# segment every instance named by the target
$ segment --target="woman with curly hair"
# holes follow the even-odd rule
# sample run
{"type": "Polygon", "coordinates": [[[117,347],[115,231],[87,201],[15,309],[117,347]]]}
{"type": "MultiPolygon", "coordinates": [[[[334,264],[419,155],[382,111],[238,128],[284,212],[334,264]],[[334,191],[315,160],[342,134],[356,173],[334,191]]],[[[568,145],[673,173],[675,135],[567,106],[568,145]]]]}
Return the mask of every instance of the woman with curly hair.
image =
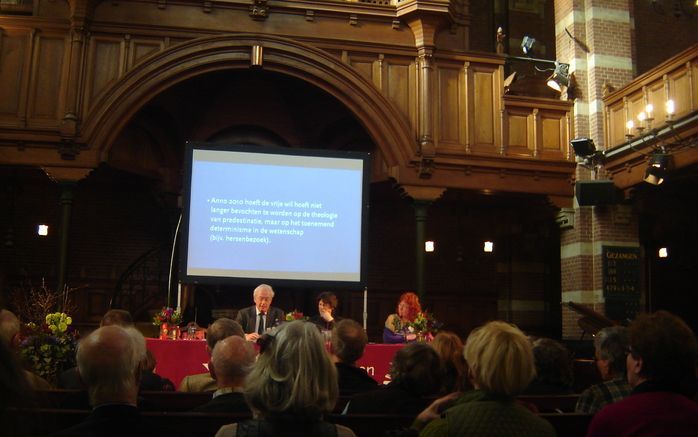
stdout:
{"type": "Polygon", "coordinates": [[[441,359],[442,371],[442,383],[441,392],[445,394],[457,391],[464,391],[471,388],[467,380],[467,365],[463,356],[463,344],[461,340],[454,332],[442,331],[437,334],[431,344],[441,359]]]}
{"type": "Polygon", "coordinates": [[[408,325],[414,321],[418,313],[422,311],[418,296],[412,292],[406,292],[401,295],[396,309],[396,313],[389,315],[386,320],[383,335],[383,343],[404,343],[416,340],[416,334],[408,330],[408,325]]]}

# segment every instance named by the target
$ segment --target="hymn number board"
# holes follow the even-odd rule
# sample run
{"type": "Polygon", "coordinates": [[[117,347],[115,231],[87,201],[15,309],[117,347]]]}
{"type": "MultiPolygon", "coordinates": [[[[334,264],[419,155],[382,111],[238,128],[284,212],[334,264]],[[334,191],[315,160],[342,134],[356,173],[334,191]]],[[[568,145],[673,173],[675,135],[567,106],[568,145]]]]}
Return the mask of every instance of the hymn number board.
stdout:
{"type": "Polygon", "coordinates": [[[603,263],[602,261],[603,289],[605,301],[606,314],[609,318],[620,321],[634,319],[639,308],[641,291],[640,282],[641,265],[640,260],[640,249],[635,247],[602,246],[603,263]]]}

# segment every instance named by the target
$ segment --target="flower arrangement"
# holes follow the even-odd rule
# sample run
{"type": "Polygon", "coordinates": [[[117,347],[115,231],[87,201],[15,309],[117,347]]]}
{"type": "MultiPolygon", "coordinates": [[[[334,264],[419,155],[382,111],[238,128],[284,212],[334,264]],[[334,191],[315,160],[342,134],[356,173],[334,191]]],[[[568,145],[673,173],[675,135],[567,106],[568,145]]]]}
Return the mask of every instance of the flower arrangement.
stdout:
{"type": "Polygon", "coordinates": [[[153,316],[153,325],[160,326],[164,323],[170,324],[177,325],[182,322],[182,317],[181,312],[170,307],[163,307],[160,311],[153,316]]]}
{"type": "Polygon", "coordinates": [[[24,325],[20,334],[20,353],[25,362],[33,372],[54,384],[58,374],[62,371],[75,365],[75,355],[77,340],[77,333],[72,326],[72,318],[63,312],[56,312],[45,315],[45,322],[41,324],[31,322],[24,325]]]}
{"type": "Polygon", "coordinates": [[[434,319],[433,314],[423,311],[417,314],[414,321],[408,324],[407,329],[420,335],[426,337],[433,337],[438,331],[441,328],[442,324],[434,319]]]}
{"type": "Polygon", "coordinates": [[[309,318],[304,316],[304,314],[296,309],[293,310],[293,311],[286,314],[285,319],[287,321],[302,320],[306,320],[309,318]]]}

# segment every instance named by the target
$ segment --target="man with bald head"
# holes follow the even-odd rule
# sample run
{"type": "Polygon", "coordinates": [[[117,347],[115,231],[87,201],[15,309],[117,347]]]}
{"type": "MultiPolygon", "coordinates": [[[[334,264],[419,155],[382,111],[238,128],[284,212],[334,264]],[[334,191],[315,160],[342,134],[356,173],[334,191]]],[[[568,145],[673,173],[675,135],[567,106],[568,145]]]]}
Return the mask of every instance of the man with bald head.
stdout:
{"type": "MultiPolygon", "coordinates": [[[[15,356],[19,356],[19,345],[20,321],[14,313],[8,310],[2,309],[0,312],[0,342],[4,343],[10,352],[15,356]]],[[[27,370],[22,370],[30,388],[37,390],[47,390],[51,388],[50,384],[43,378],[27,370]]]]}
{"type": "MultiPolygon", "coordinates": [[[[236,336],[243,338],[245,334],[240,324],[233,320],[228,318],[220,318],[213,322],[207,329],[206,343],[206,352],[211,355],[217,343],[222,340],[231,336],[236,336]]],[[[178,390],[184,392],[212,392],[216,390],[216,382],[208,372],[185,376],[181,382],[178,390]]]]}
{"type": "Polygon", "coordinates": [[[193,411],[204,412],[251,412],[243,397],[243,388],[245,380],[255,362],[256,353],[253,346],[249,342],[238,336],[232,336],[218,342],[215,346],[212,355],[210,365],[210,371],[216,382],[218,388],[213,394],[213,399],[206,404],[198,407],[193,411]]]}
{"type": "Polygon", "coordinates": [[[284,320],[284,313],[281,309],[270,306],[275,294],[271,286],[265,284],[261,284],[254,289],[253,298],[255,305],[242,309],[237,314],[236,321],[243,327],[245,334],[245,338],[249,341],[256,342],[259,338],[267,329],[275,326],[284,320]]]}
{"type": "Polygon", "coordinates": [[[171,435],[170,431],[165,432],[159,427],[152,425],[140,416],[137,406],[137,399],[140,380],[141,368],[146,352],[145,339],[135,328],[113,325],[101,327],[85,338],[78,345],[77,358],[79,373],[87,388],[92,412],[84,421],[79,424],[55,434],[60,437],[75,436],[171,435]]]}

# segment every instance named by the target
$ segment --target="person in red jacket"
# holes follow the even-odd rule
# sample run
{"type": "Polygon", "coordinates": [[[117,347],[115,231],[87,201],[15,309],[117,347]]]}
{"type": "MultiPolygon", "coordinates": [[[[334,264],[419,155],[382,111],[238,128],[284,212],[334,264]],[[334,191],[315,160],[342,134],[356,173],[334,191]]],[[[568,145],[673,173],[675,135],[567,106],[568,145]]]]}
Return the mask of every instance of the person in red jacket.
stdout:
{"type": "Polygon", "coordinates": [[[641,315],[630,325],[628,354],[626,360],[628,381],[632,389],[631,395],[624,399],[601,409],[594,417],[587,431],[587,437],[674,437],[696,435],[698,431],[698,404],[688,397],[694,394],[696,383],[696,364],[698,357],[698,343],[694,334],[685,322],[676,316],[666,311],[659,311],[651,315],[641,315]]]}

